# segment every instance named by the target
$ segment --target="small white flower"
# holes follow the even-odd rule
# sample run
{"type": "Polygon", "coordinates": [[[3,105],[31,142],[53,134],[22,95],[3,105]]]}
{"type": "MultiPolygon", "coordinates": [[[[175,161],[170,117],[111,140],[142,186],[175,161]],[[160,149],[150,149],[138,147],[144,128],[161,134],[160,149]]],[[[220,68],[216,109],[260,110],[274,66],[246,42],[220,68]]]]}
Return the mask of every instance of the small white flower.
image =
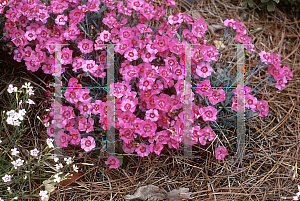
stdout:
{"type": "Polygon", "coordinates": [[[12,161],[11,163],[13,164],[15,169],[17,169],[18,165],[16,161],[12,161]]]}
{"type": "Polygon", "coordinates": [[[10,191],[12,189],[9,187],[7,187],[7,191],[10,191]]]}
{"type": "Polygon", "coordinates": [[[56,163],[59,159],[58,157],[54,157],[53,159],[56,163]]]}
{"type": "Polygon", "coordinates": [[[74,172],[78,172],[78,167],[74,164],[73,163],[73,168],[74,172]]]}
{"type": "Polygon", "coordinates": [[[31,104],[35,104],[35,102],[30,99],[29,98],[26,102],[26,103],[31,104]]]}
{"type": "Polygon", "coordinates": [[[48,122],[44,124],[45,127],[49,127],[50,126],[50,122],[48,122]]]}
{"type": "Polygon", "coordinates": [[[24,162],[24,160],[21,160],[20,158],[16,160],[17,166],[22,166],[24,162]]]}
{"type": "Polygon", "coordinates": [[[2,178],[5,183],[7,182],[11,182],[12,180],[11,179],[11,175],[7,175],[7,174],[3,177],[2,178]]]}
{"type": "Polygon", "coordinates": [[[60,168],[64,168],[63,167],[62,163],[58,164],[55,165],[57,170],[62,169],[60,168]]]}
{"type": "Polygon", "coordinates": [[[55,177],[54,182],[55,182],[59,183],[61,179],[58,175],[57,173],[54,177],[55,177]]]}
{"type": "Polygon", "coordinates": [[[53,139],[49,138],[46,140],[48,146],[50,147],[48,148],[53,148],[54,147],[53,143],[53,139]]]}
{"type": "Polygon", "coordinates": [[[297,196],[293,196],[293,200],[300,200],[300,192],[299,192],[295,195],[297,196]]]}
{"type": "Polygon", "coordinates": [[[32,84],[30,82],[26,82],[23,86],[22,84],[22,88],[27,88],[32,87],[30,85],[32,84]]]}
{"type": "Polygon", "coordinates": [[[0,200],[0,201],[4,201],[1,197],[0,200]]]}
{"type": "Polygon", "coordinates": [[[31,155],[33,156],[37,156],[39,152],[36,148],[35,149],[30,151],[31,155]]]}
{"type": "Polygon", "coordinates": [[[15,149],[11,149],[12,155],[13,155],[17,156],[19,153],[19,151],[17,151],[17,148],[13,148],[15,149]]]}
{"type": "Polygon", "coordinates": [[[18,197],[15,197],[12,199],[17,200],[18,200],[18,197]]]}
{"type": "Polygon", "coordinates": [[[34,95],[34,91],[31,89],[29,89],[28,92],[29,95],[34,95]]]}
{"type": "Polygon", "coordinates": [[[48,198],[48,192],[46,191],[40,191],[39,196],[41,196],[41,200],[45,200],[44,199],[48,198]]]}
{"type": "Polygon", "coordinates": [[[14,85],[10,84],[7,90],[9,93],[15,92],[19,91],[17,89],[17,87],[13,87],[13,86],[14,85]]]}
{"type": "Polygon", "coordinates": [[[64,162],[65,160],[68,165],[72,163],[72,158],[70,157],[68,158],[64,158],[64,162]]]}
{"type": "MultiPolygon", "coordinates": [[[[2,142],[2,140],[0,140],[0,145],[2,142]]],[[[1,200],[0,199],[0,201],[1,201],[1,200]]]]}

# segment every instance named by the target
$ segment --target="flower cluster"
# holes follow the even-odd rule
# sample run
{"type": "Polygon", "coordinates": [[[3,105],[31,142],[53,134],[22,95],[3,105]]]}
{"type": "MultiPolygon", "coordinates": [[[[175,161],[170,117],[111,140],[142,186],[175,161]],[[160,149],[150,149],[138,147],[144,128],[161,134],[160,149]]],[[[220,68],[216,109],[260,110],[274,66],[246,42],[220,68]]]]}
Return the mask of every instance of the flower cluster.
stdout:
{"type": "Polygon", "coordinates": [[[6,112],[7,116],[6,122],[11,125],[16,126],[20,126],[21,122],[22,120],[23,122],[24,116],[26,113],[25,109],[22,109],[18,111],[16,110],[11,110],[6,112]]]}
{"type": "MultiPolygon", "coordinates": [[[[106,74],[108,54],[105,49],[107,44],[115,44],[114,51],[121,55],[119,72],[122,80],[112,83],[110,94],[115,97],[115,104],[110,101],[93,100],[89,95],[91,90],[81,86],[76,78],[69,79],[68,86],[64,93],[64,99],[73,104],[80,114],[76,118],[73,107],[61,105],[57,102],[52,102],[50,112],[51,124],[47,129],[48,136],[59,138],[55,141],[62,147],[67,147],[69,143],[76,145],[80,144],[85,151],[91,151],[96,145],[94,137],[81,138],[80,132],[89,133],[94,131],[94,120],[92,116],[99,115],[99,122],[104,130],[110,130],[108,122],[114,122],[114,127],[118,130],[124,152],[135,153],[142,157],[148,156],[151,151],[159,155],[165,146],[177,149],[183,144],[194,144],[199,143],[204,145],[209,141],[213,141],[216,136],[207,121],[216,121],[218,110],[212,106],[196,105],[194,100],[197,93],[201,95],[203,99],[207,96],[210,104],[215,105],[226,100],[225,91],[221,88],[213,89],[209,79],[213,71],[212,64],[218,60],[219,51],[213,46],[207,46],[204,37],[208,27],[202,18],[195,19],[184,13],[168,13],[167,7],[175,7],[175,0],[164,1],[162,6],[154,6],[151,1],[138,0],[112,1],[98,1],[90,0],[85,3],[77,1],[53,1],[47,6],[37,1],[33,1],[25,3],[16,1],[10,4],[5,16],[7,18],[4,31],[9,30],[4,39],[10,39],[17,48],[14,50],[15,60],[20,61],[24,60],[28,70],[37,71],[41,66],[44,73],[56,76],[64,72],[67,68],[55,68],[55,54],[56,44],[73,44],[73,46],[63,46],[58,55],[63,66],[67,66],[75,72],[87,73],[91,77],[104,78],[106,74]],[[197,84],[196,90],[192,92],[192,85],[184,80],[186,73],[185,49],[187,44],[196,44],[191,49],[191,64],[192,74],[197,84]],[[88,31],[82,25],[90,12],[95,12],[101,18],[102,24],[99,24],[96,32],[93,24],[88,31]],[[184,108],[187,101],[191,103],[192,114],[185,114],[184,108]],[[109,119],[110,115],[106,114],[110,111],[115,111],[114,119],[109,119]],[[151,27],[149,22],[157,20],[157,27],[151,27]],[[51,24],[49,12],[55,18],[55,24],[51,24]],[[195,121],[203,121],[201,127],[196,125],[195,121]],[[54,132],[56,127],[61,129],[56,136],[54,132]],[[185,127],[189,127],[191,132],[187,133],[185,127]],[[82,54],[74,57],[75,52],[82,54]],[[171,88],[175,93],[167,92],[171,88]],[[130,22],[131,16],[136,20],[130,22]]],[[[236,41],[245,44],[246,49],[253,51],[252,39],[246,35],[247,31],[242,22],[231,20],[227,20],[223,23],[237,31],[236,41]]],[[[260,115],[267,115],[268,109],[266,101],[258,101],[247,93],[246,106],[253,111],[260,111],[260,115]]],[[[215,153],[217,159],[223,159],[228,153],[225,147],[219,147],[215,153]]],[[[282,74],[289,78],[292,74],[288,71],[279,71],[276,75],[278,80],[282,79],[281,86],[285,78],[282,74]]],[[[113,167],[117,167],[118,160],[111,158],[106,162],[113,167]]],[[[233,98],[233,110],[240,110],[239,101],[233,98]]],[[[278,63],[278,58],[273,61],[278,63]]],[[[270,71],[275,75],[275,71],[270,71]]]]}

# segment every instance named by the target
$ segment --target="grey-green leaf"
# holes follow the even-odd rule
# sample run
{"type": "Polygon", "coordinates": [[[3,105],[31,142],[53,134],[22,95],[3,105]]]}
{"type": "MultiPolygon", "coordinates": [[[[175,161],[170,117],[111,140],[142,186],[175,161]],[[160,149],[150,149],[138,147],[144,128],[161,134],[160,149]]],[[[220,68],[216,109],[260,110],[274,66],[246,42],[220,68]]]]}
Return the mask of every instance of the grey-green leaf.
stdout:
{"type": "Polygon", "coordinates": [[[274,3],[272,2],[268,2],[267,6],[267,10],[270,12],[274,11],[275,9],[274,3]]]}
{"type": "Polygon", "coordinates": [[[247,2],[242,2],[241,5],[243,7],[247,7],[247,2]]]}
{"type": "Polygon", "coordinates": [[[250,8],[254,7],[254,1],[252,0],[247,0],[249,7],[252,7],[250,8]]]}
{"type": "Polygon", "coordinates": [[[269,0],[261,0],[262,4],[263,3],[269,2],[269,0]]]}

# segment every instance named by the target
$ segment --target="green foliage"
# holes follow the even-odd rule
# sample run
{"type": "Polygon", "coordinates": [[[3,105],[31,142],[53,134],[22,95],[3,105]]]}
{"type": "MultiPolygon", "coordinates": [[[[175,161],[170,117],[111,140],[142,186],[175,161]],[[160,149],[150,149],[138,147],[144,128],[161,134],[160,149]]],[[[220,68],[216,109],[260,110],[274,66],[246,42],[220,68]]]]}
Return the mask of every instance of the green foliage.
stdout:
{"type": "Polygon", "coordinates": [[[262,8],[267,8],[268,12],[273,12],[275,9],[275,5],[281,3],[286,3],[284,4],[288,6],[293,5],[300,5],[300,0],[267,0],[244,0],[241,4],[242,7],[246,7],[249,6],[249,8],[254,8],[255,4],[256,5],[262,8]]]}

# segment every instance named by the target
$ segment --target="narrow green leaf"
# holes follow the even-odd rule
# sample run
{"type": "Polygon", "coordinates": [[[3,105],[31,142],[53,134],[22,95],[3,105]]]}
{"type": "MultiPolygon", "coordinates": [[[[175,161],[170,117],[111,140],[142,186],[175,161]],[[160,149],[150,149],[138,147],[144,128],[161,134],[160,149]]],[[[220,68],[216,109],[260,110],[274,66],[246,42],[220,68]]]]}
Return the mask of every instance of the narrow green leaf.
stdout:
{"type": "Polygon", "coordinates": [[[123,163],[123,156],[117,156],[117,158],[119,161],[119,167],[121,167],[123,163]]]}
{"type": "Polygon", "coordinates": [[[249,7],[253,8],[254,6],[254,1],[252,0],[247,0],[249,7]]]}
{"type": "Polygon", "coordinates": [[[268,2],[267,6],[267,10],[270,12],[273,12],[275,9],[274,3],[272,2],[268,2]]]}
{"type": "Polygon", "coordinates": [[[269,0],[261,0],[262,4],[263,3],[269,2],[269,0]]]}
{"type": "Polygon", "coordinates": [[[247,7],[247,2],[242,2],[241,5],[243,7],[247,7]]]}

